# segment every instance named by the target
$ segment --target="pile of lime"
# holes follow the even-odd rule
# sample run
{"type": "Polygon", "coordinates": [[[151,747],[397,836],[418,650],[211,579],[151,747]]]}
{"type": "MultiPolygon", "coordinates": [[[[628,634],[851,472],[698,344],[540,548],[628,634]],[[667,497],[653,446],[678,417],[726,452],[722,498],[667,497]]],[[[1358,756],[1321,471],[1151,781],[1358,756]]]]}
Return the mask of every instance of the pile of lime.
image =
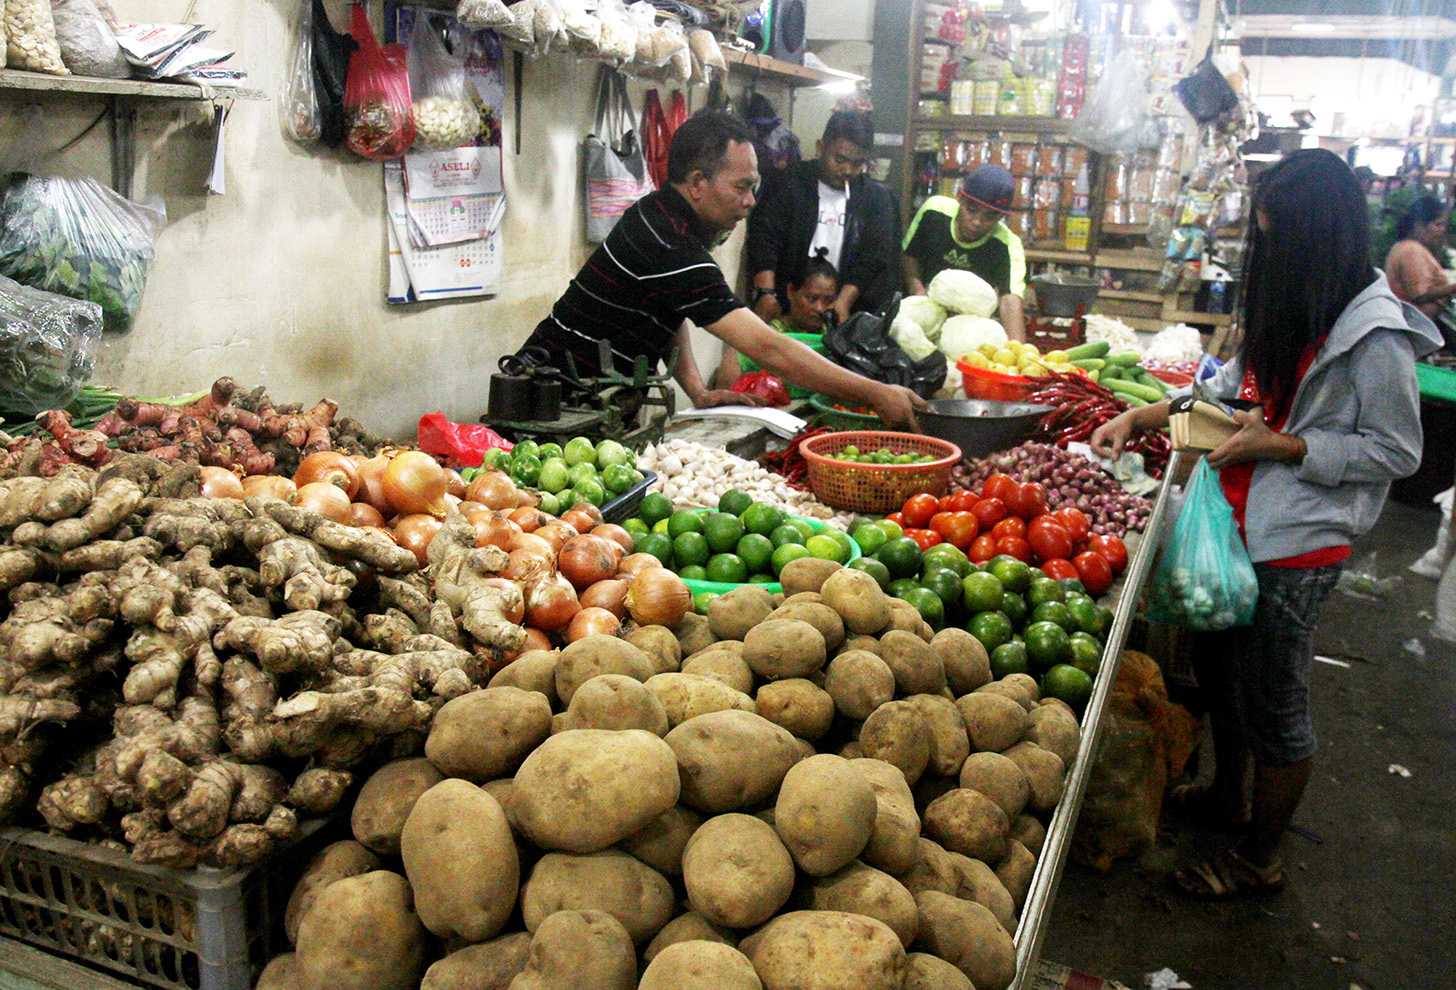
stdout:
{"type": "Polygon", "coordinates": [[[888,593],[913,604],[932,628],[961,627],[979,639],[990,656],[991,673],[998,679],[1013,673],[1027,673],[1040,679],[1043,693],[1060,698],[1079,710],[1089,699],[1113,613],[1096,602],[1077,579],[1055,580],[1010,555],[997,556],[977,566],[958,548],[944,542],[924,550],[891,520],[858,523],[851,534],[863,555],[847,565],[871,573],[888,593]]]}
{"type": "Polygon", "coordinates": [[[662,494],[650,491],[642,500],[638,516],[622,524],[634,536],[634,551],[651,554],[686,580],[731,584],[774,584],[787,563],[803,557],[817,557],[845,564],[857,552],[848,534],[840,530],[789,515],[773,504],[753,500],[746,492],[734,488],[722,494],[716,511],[678,509],[662,494]]]}
{"type": "Polygon", "coordinates": [[[499,450],[488,451],[485,465],[506,471],[517,486],[536,490],[541,494],[540,509],[555,516],[580,501],[599,506],[644,480],[644,474],[637,469],[634,453],[617,441],[607,439],[595,445],[586,437],[575,437],[563,446],[553,443],[540,444],[531,440],[520,441],[510,453],[499,450]]]}
{"type": "Polygon", "coordinates": [[[927,463],[938,459],[928,454],[909,452],[898,454],[884,447],[871,451],[861,451],[856,445],[848,445],[830,457],[835,460],[869,464],[914,464],[927,463]]]}

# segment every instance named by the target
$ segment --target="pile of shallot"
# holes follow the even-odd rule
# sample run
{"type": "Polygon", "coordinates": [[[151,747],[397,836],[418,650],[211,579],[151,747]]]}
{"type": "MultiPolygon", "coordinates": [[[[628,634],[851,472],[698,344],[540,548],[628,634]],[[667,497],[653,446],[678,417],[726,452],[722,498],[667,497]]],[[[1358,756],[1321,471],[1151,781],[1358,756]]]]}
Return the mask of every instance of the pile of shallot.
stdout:
{"type": "Polygon", "coordinates": [[[1123,536],[1127,531],[1142,531],[1153,506],[1148,499],[1128,493],[1119,482],[1097,464],[1078,454],[1045,443],[1027,442],[1009,450],[993,454],[974,462],[963,462],[953,470],[953,488],[978,490],[992,473],[1006,473],[1020,482],[1038,482],[1046,489],[1048,509],[1054,510],[1075,506],[1090,518],[1094,534],[1123,536]]]}

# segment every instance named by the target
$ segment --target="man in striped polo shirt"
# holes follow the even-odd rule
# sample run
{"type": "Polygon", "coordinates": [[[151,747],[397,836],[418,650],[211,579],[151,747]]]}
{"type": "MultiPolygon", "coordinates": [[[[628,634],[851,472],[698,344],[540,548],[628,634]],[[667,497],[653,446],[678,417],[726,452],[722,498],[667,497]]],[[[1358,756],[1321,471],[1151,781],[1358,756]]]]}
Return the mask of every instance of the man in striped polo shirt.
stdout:
{"type": "Polygon", "coordinates": [[[752,402],[741,394],[707,388],[694,359],[688,337],[689,320],[788,382],[832,396],[845,404],[870,406],[892,427],[915,428],[914,409],[924,402],[907,388],[876,382],[839,367],[802,344],[772,330],[734,294],[710,253],[754,207],[759,179],[756,156],[745,124],[721,111],[700,111],[677,129],[669,152],[668,184],[630,207],[525,343],[543,349],[563,368],[569,353],[584,376],[599,373],[598,341],[609,340],[618,371],[629,374],[638,355],[660,362],[675,345],[679,354],[675,377],[696,407],[752,402]]]}

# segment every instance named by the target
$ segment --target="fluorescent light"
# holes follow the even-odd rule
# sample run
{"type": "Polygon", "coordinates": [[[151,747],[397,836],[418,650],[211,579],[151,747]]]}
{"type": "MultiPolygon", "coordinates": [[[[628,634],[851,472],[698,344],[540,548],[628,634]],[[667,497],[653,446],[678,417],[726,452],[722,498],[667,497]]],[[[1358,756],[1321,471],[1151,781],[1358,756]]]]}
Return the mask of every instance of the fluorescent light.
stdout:
{"type": "Polygon", "coordinates": [[[858,83],[851,79],[843,79],[824,83],[816,88],[830,95],[842,96],[854,94],[858,88],[858,83]]]}
{"type": "Polygon", "coordinates": [[[1336,30],[1336,25],[1330,22],[1324,21],[1296,21],[1291,26],[1292,30],[1303,33],[1328,33],[1336,30]]]}
{"type": "Polygon", "coordinates": [[[1144,12],[1144,19],[1149,29],[1156,33],[1161,33],[1176,27],[1179,19],[1178,13],[1171,0],[1151,0],[1144,12]]]}

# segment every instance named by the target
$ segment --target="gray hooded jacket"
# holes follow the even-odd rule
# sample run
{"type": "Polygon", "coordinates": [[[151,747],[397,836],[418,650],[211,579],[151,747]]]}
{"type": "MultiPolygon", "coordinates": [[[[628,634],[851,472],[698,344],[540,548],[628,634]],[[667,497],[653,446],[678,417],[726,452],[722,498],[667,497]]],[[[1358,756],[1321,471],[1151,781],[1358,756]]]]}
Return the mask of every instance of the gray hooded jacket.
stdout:
{"type": "MultiPolygon", "coordinates": [[[[1297,465],[1261,460],[1253,473],[1245,521],[1248,551],[1254,563],[1277,560],[1350,543],[1374,527],[1393,480],[1415,473],[1421,461],[1422,442],[1415,360],[1437,350],[1443,341],[1432,320],[1394,295],[1383,273],[1379,275],[1341,314],[1295,393],[1284,431],[1305,441],[1308,455],[1297,465]]],[[[1245,372],[1237,357],[1225,365],[1210,383],[1211,391],[1223,398],[1237,398],[1245,372]]]]}

